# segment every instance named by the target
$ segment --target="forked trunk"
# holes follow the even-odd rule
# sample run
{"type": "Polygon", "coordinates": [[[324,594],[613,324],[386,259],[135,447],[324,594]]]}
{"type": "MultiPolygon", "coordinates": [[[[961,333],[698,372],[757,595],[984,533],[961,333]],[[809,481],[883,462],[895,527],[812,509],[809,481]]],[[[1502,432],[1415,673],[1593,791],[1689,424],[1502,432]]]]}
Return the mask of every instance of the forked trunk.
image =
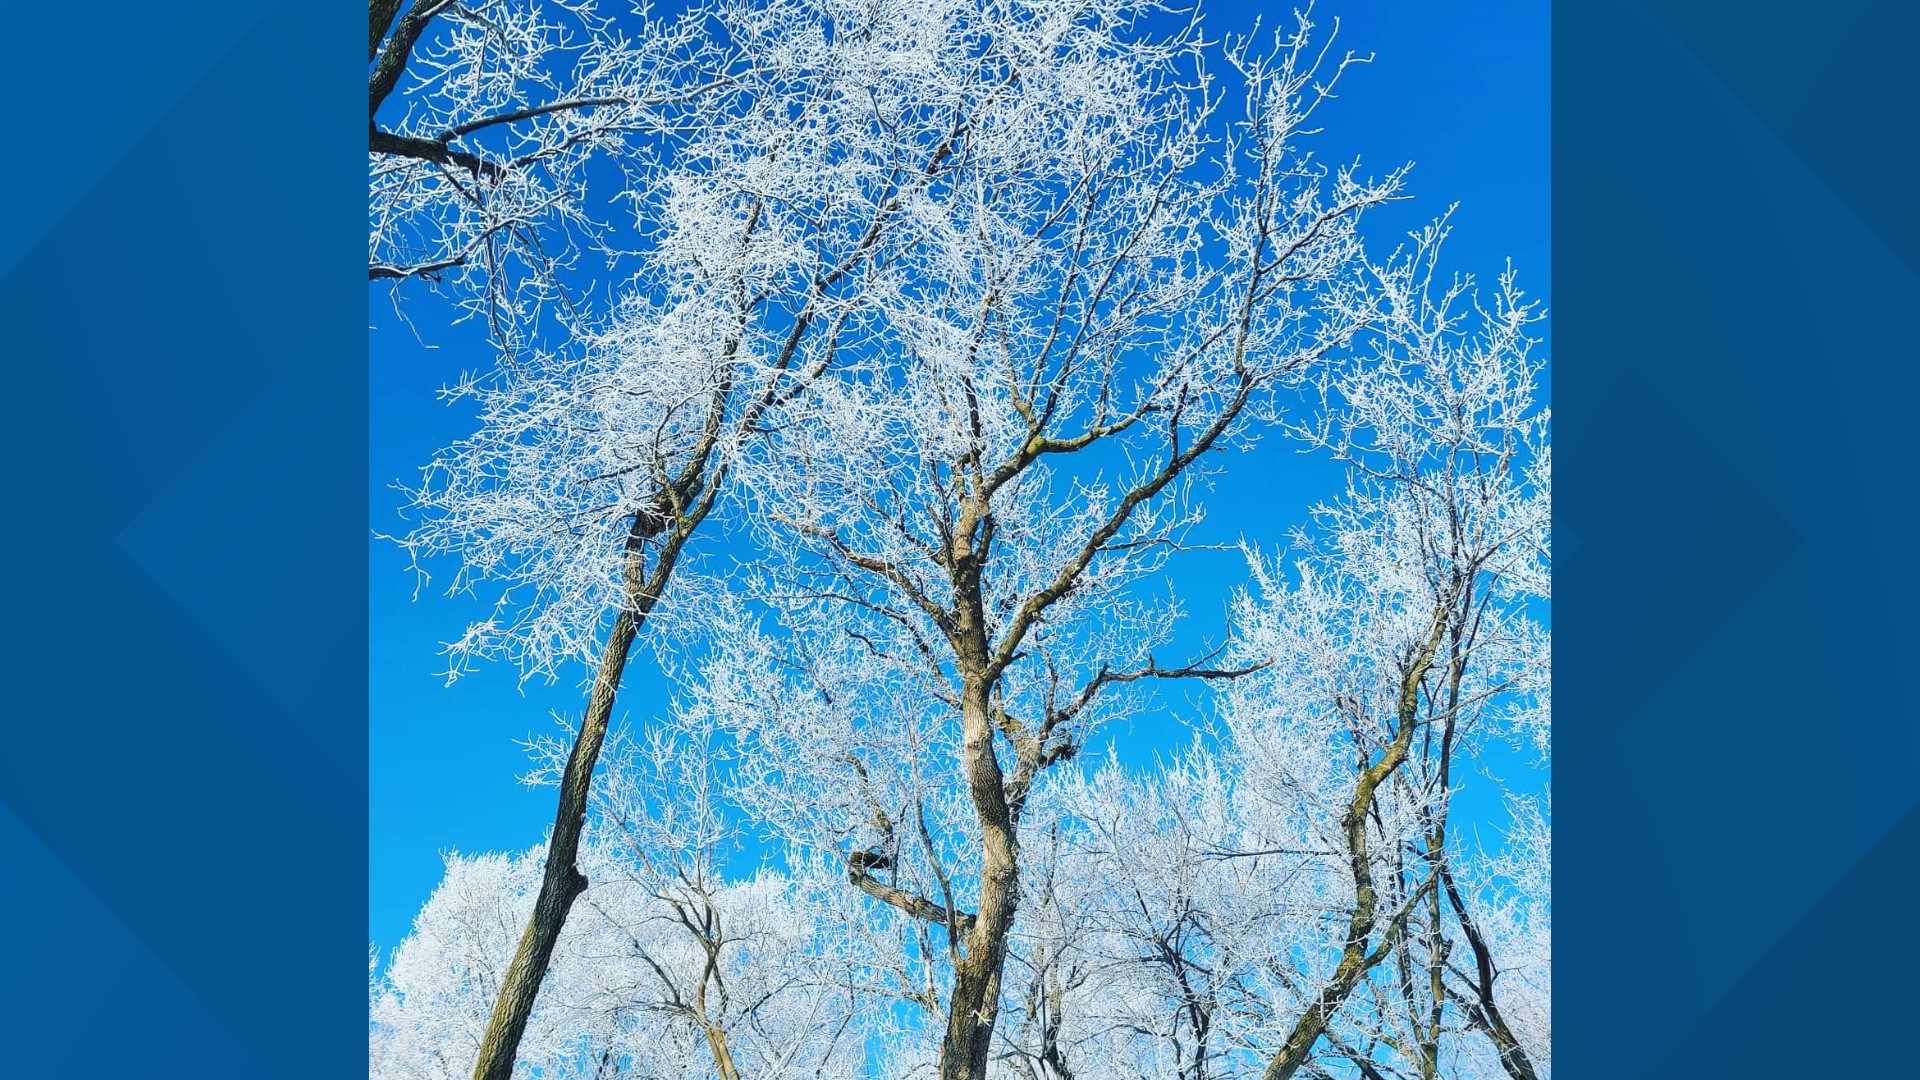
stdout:
{"type": "MultiPolygon", "coordinates": [[[[1379,921],[1380,907],[1368,851],[1367,817],[1379,789],[1407,758],[1417,720],[1421,685],[1440,645],[1450,612],[1449,603],[1437,604],[1427,638],[1402,677],[1393,740],[1381,758],[1362,770],[1342,821],[1355,893],[1355,906],[1351,913],[1341,958],[1332,974],[1263,1073],[1263,1080],[1291,1080],[1311,1059],[1314,1047],[1361,980],[1392,948],[1405,925],[1402,916],[1390,919],[1381,944],[1370,951],[1368,946],[1379,921]]],[[[1431,877],[1421,889],[1421,896],[1437,884],[1431,877]]]]}
{"type": "Polygon", "coordinates": [[[723,1030],[708,1023],[704,1030],[715,1064],[719,1080],[740,1080],[738,1070],[734,1063],[729,1043],[723,1030]]]}

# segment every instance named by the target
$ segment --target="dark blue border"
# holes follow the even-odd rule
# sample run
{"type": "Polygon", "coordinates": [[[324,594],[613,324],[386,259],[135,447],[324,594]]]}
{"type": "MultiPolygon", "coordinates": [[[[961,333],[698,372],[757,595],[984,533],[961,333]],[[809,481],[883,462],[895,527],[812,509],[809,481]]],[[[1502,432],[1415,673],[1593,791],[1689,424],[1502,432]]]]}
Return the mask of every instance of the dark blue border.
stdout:
{"type": "Polygon", "coordinates": [[[0,56],[8,112],[0,250],[0,321],[5,337],[0,543],[13,586],[4,624],[5,741],[0,750],[0,895],[9,1004],[0,1013],[0,1072],[21,1076],[335,1077],[356,1075],[364,1055],[365,872],[365,294],[358,278],[364,210],[364,17],[355,6],[227,0],[186,5],[109,1],[10,6],[0,56]]]}
{"type": "Polygon", "coordinates": [[[1560,1078],[1906,1076],[1886,1037],[1912,1026],[1916,861],[1920,854],[1920,728],[1909,683],[1920,632],[1916,578],[1916,360],[1920,360],[1920,225],[1908,156],[1920,111],[1908,53],[1920,33],[1920,9],[1908,3],[1657,0],[1554,6],[1554,222],[1557,449],[1556,1058],[1560,1078]]]}

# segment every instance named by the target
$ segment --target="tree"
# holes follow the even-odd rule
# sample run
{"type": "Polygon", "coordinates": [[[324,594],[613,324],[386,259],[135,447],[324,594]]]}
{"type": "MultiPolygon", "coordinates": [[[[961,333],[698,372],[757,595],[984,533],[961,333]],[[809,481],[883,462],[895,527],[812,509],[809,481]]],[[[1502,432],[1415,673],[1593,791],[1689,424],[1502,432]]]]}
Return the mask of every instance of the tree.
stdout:
{"type": "MultiPolygon", "coordinates": [[[[412,933],[395,951],[375,985],[371,1013],[370,1075],[385,1080],[460,1080],[468,1075],[518,936],[539,885],[541,853],[538,849],[521,855],[447,856],[445,877],[415,921],[412,933]]],[[[522,1059],[545,1075],[594,1076],[593,1063],[611,1051],[619,1041],[625,1006],[580,992],[599,975],[590,950],[560,950],[553,963],[551,1000],[593,1002],[585,1008],[547,1008],[531,1021],[520,1048],[522,1059]]]]}
{"type": "Polygon", "coordinates": [[[1468,869],[1463,887],[1451,862],[1441,880],[1465,954],[1447,969],[1460,985],[1447,987],[1448,995],[1491,1042],[1501,1069],[1514,1080],[1546,1076],[1551,1061],[1550,830],[1541,800],[1510,795],[1512,825],[1506,850],[1457,860],[1468,869]]]}
{"type": "MultiPolygon", "coordinates": [[[[602,855],[598,884],[584,900],[595,913],[628,936],[641,976],[627,987],[665,1024],[694,1035],[709,1059],[705,1067],[685,1053],[659,1071],[679,1068],[728,1080],[857,1075],[866,1063],[872,1041],[887,1032],[883,1018],[869,1015],[856,966],[835,943],[830,881],[804,858],[787,860],[788,870],[767,869],[727,878],[727,863],[740,855],[742,820],[727,798],[724,774],[731,764],[717,718],[696,703],[655,721],[643,736],[615,738],[603,778],[595,790],[596,846],[602,855]]],[[[546,745],[546,774],[557,778],[564,768],[563,746],[556,742],[546,745]]]]}
{"type": "MultiPolygon", "coordinates": [[[[1266,1080],[1287,1080],[1304,1066],[1348,999],[1379,964],[1413,952],[1424,969],[1421,1009],[1408,999],[1403,1044],[1421,1076],[1436,1076],[1443,1022],[1451,1001],[1444,908],[1473,924],[1451,878],[1447,819],[1462,742],[1502,732],[1546,749],[1547,636],[1534,614],[1547,595],[1549,537],[1547,415],[1534,399],[1542,369],[1529,330],[1540,316],[1505,273],[1487,308],[1471,302],[1471,280],[1437,276],[1443,224],[1418,235],[1411,251],[1374,271],[1379,318],[1352,360],[1326,369],[1319,383],[1328,405],[1320,425],[1300,432],[1349,464],[1352,478],[1346,497],[1321,510],[1318,539],[1305,536],[1298,583],[1289,586],[1261,570],[1262,601],[1243,610],[1240,629],[1247,651],[1276,658],[1271,671],[1230,690],[1234,734],[1289,797],[1311,799],[1327,847],[1342,854],[1352,889],[1336,964],[1311,982],[1314,989],[1264,1073],[1266,1080]]],[[[1523,1050],[1500,1034],[1498,1021],[1487,1025],[1515,1076],[1532,1075],[1523,1050]]],[[[1411,999],[1417,979],[1403,968],[1398,989],[1411,999]]]]}
{"type": "Polygon", "coordinates": [[[704,34],[700,5],[678,18],[604,18],[591,4],[533,0],[411,0],[370,0],[369,280],[389,284],[397,307],[404,286],[425,282],[443,290],[461,316],[482,318],[497,349],[508,361],[544,337],[564,340],[590,322],[583,254],[603,254],[610,269],[637,253],[641,239],[601,210],[649,187],[678,126],[729,105],[718,100],[739,89],[744,59],[704,34]]]}
{"type": "Polygon", "coordinates": [[[473,1059],[476,1079],[505,1080],[518,1060],[546,1075],[847,1075],[1211,1077],[1545,1075],[1545,830],[1522,799],[1507,850],[1464,846],[1448,823],[1460,766],[1495,738],[1546,748],[1547,449],[1527,307],[1507,275],[1486,312],[1436,272],[1442,226],[1383,264],[1365,257],[1359,223],[1402,184],[1318,164],[1301,143],[1346,66],[1301,23],[1271,43],[1216,42],[1151,3],[1065,0],[711,4],[668,19],[602,20],[588,7],[416,4],[372,6],[375,114],[373,205],[374,264],[402,285],[430,281],[487,324],[504,362],[455,386],[480,419],[407,493],[418,521],[401,540],[423,571],[453,563],[452,590],[485,594],[494,611],[449,646],[449,676],[501,659],[533,678],[592,671],[585,715],[541,752],[559,801],[548,845],[514,861],[458,866],[462,886],[424,922],[374,998],[376,1057],[402,1076],[473,1059]],[[1162,666],[1180,605],[1156,585],[1200,518],[1205,478],[1235,451],[1284,429],[1348,464],[1352,482],[1298,538],[1293,577],[1260,556],[1224,649],[1162,666]],[[1072,764],[1102,726],[1166,679],[1228,685],[1213,728],[1155,775],[1072,764]],[[643,642],[685,679],[677,710],[636,741],[609,734],[624,667],[643,642]],[[748,827],[776,841],[774,864],[743,875],[721,853],[748,827]],[[605,304],[579,285],[584,252],[603,252],[619,285],[605,304]],[[468,939],[436,929],[462,909],[520,934],[468,939]],[[605,175],[632,219],[616,231],[586,210],[605,175]],[[700,537],[721,534],[753,555],[732,571],[700,537]],[[1303,390],[1310,419],[1281,422],[1303,390]]]}
{"type": "Polygon", "coordinates": [[[1548,1014],[1547,826],[1537,797],[1490,772],[1483,778],[1510,803],[1513,823],[1504,847],[1462,843],[1447,824],[1463,761],[1488,771],[1488,743],[1508,743],[1519,767],[1546,764],[1549,679],[1546,633],[1536,619],[1548,593],[1548,416],[1535,399],[1544,365],[1531,355],[1537,312],[1505,274],[1486,309],[1470,303],[1472,282],[1436,276],[1444,225],[1419,234],[1411,251],[1372,270],[1376,321],[1350,352],[1319,369],[1320,412],[1293,433],[1349,463],[1349,489],[1297,534],[1294,575],[1255,557],[1255,589],[1239,602],[1227,662],[1271,661],[1225,689],[1218,729],[1202,728],[1186,751],[1142,774],[1113,761],[1061,779],[1050,818],[1060,833],[1043,880],[1076,882],[1069,931],[1030,926],[1031,953],[1082,975],[1086,992],[1048,1003],[1067,1029],[1052,1036],[1053,1055],[1100,1076],[1545,1076],[1548,1014]]]}
{"type": "Polygon", "coordinates": [[[1241,1016],[1262,1008],[1261,964],[1290,963],[1295,950],[1309,945],[1319,877],[1301,879],[1298,866],[1279,856],[1305,853],[1296,847],[1277,852],[1274,822],[1250,819],[1239,791],[1238,761],[1216,735],[1201,734],[1181,752],[1149,771],[1130,770],[1112,756],[1095,768],[1066,775],[1056,787],[1061,838],[1050,877],[1075,883],[1076,941],[1070,946],[1077,966],[1095,973],[1085,993],[1063,1005],[1075,1021],[1059,1055],[1084,1075],[1135,1075],[1187,1080],[1246,1075],[1241,1016]]]}
{"type": "MultiPolygon", "coordinates": [[[[840,299],[901,194],[952,153],[919,127],[901,128],[888,158],[847,162],[836,141],[840,132],[867,130],[882,98],[851,93],[849,59],[881,36],[918,29],[888,12],[834,35],[832,13],[806,5],[694,10],[668,35],[643,26],[644,46],[628,48],[615,26],[580,8],[572,13],[593,31],[580,61],[591,77],[677,87],[677,68],[657,58],[685,46],[705,73],[677,123],[690,129],[655,150],[661,171],[631,173],[625,192],[656,235],[637,274],[644,284],[608,320],[590,321],[568,301],[571,336],[556,353],[534,353],[456,389],[477,399],[482,428],[435,462],[411,500],[424,519],[403,541],[418,558],[458,557],[454,590],[500,585],[496,618],[472,627],[451,649],[456,673],[473,658],[509,657],[530,674],[550,675],[570,660],[596,664],[586,715],[564,776],[542,887],[481,1048],[475,1078],[505,1080],[563,923],[587,881],[575,865],[590,783],[619,685],[637,635],[667,591],[688,545],[722,493],[733,445],[768,405],[799,389],[829,357],[845,318],[840,299]]],[[[433,180],[416,160],[401,173],[375,173],[375,245],[394,235],[392,215],[381,215],[383,176],[408,192],[392,199],[441,226],[451,217],[443,205],[491,206],[494,217],[461,223],[464,244],[522,241],[534,272],[509,287],[495,258],[463,279],[469,304],[484,306],[503,347],[523,342],[519,329],[565,293],[533,219],[550,213],[571,228],[579,173],[594,149],[619,149],[623,167],[648,160],[628,144],[623,111],[659,103],[662,93],[621,90],[622,106],[583,121],[587,107],[500,113],[535,125],[532,150],[514,150],[518,130],[506,122],[511,159],[496,169],[473,166],[488,195],[475,199],[435,160],[433,180]],[[521,183],[565,194],[506,199],[521,183]]],[[[551,78],[541,58],[561,40],[533,7],[515,8],[501,18],[420,2],[400,22],[387,51],[413,49],[421,22],[444,10],[459,12],[448,65],[472,78],[427,83],[452,101],[425,112],[439,120],[475,110],[467,84],[495,88],[477,112],[503,108],[551,78]],[[504,32],[507,68],[494,67],[504,32]]],[[[891,85],[868,69],[856,79],[862,90],[891,85]]],[[[568,101],[609,100],[612,95],[576,89],[568,101]]]]}
{"type": "MultiPolygon", "coordinates": [[[[1536,314],[1505,275],[1489,308],[1461,312],[1472,283],[1434,284],[1440,228],[1373,273],[1377,323],[1315,380],[1324,409],[1294,432],[1350,462],[1350,486],[1297,535],[1291,575],[1259,556],[1223,662],[1258,668],[1228,683],[1216,717],[1184,751],[1154,768],[1053,766],[1056,782],[1029,792],[1021,827],[1022,909],[1008,943],[989,1066],[1024,1078],[1329,1076],[1457,1078],[1548,1075],[1549,916],[1545,803],[1522,784],[1506,792],[1512,823],[1502,843],[1462,841],[1446,826],[1463,761],[1489,770],[1488,745],[1503,742],[1545,764],[1549,683],[1545,633],[1536,620],[1547,586],[1547,414],[1533,399],[1544,366],[1530,355],[1536,314]]],[[[592,915],[562,941],[605,941],[585,964],[610,991],[597,1000],[568,989],[574,946],[562,948],[544,1011],[611,1001],[558,1022],[577,1035],[607,1030],[627,1041],[566,1060],[641,1061],[660,1076],[691,1068],[741,1076],[776,1075],[789,1063],[850,1075],[935,1073],[941,1065],[958,953],[977,924],[983,854],[954,713],[951,667],[886,654],[880,619],[765,628],[738,597],[676,647],[681,703],[638,740],[617,739],[594,798],[592,915]],[[783,870],[729,875],[726,852],[754,825],[811,846],[781,854],[783,870]],[[830,868],[876,901],[862,912],[839,903],[830,868]],[[651,1020],[621,1028],[619,1008],[651,1020]]],[[[375,1009],[379,1059],[398,1061],[409,1031],[460,1030],[458,1016],[398,959],[390,975],[447,1024],[402,1023],[391,996],[375,1009]]],[[[785,598],[788,614],[844,613],[845,601],[813,591],[785,598]]],[[[541,744],[542,779],[562,776],[570,738],[541,744]]],[[[532,1035],[521,1060],[564,1076],[544,1036],[532,1035]]],[[[532,860],[505,894],[527,905],[532,860]]],[[[437,931],[441,957],[462,955],[459,936],[437,931]]]]}
{"type": "MultiPolygon", "coordinates": [[[[374,246],[396,243],[410,217],[447,227],[453,207],[493,207],[486,219],[461,220],[455,244],[486,248],[486,266],[463,255],[455,285],[471,308],[485,311],[509,362],[454,389],[476,401],[481,429],[440,456],[409,496],[420,523],[401,540],[422,565],[456,559],[453,591],[498,588],[496,610],[450,646],[452,675],[478,660],[506,658],[537,677],[580,663],[595,671],[583,721],[564,773],[543,883],[475,1070],[477,1080],[504,1080],[564,920],[587,881],[575,866],[592,777],[625,666],[642,628],[697,592],[682,568],[692,540],[729,488],[738,454],[778,411],[792,407],[867,328],[870,291],[884,261],[913,249],[892,234],[925,226],[913,211],[977,157],[974,146],[1007,119],[1016,77],[1077,56],[1118,52],[1130,10],[1047,4],[1011,9],[970,3],[875,5],[843,10],[828,4],[716,5],[646,27],[638,46],[585,7],[564,9],[588,31],[563,107],[521,106],[529,88],[563,81],[543,59],[567,40],[531,8],[491,21],[476,11],[423,1],[401,16],[375,64],[375,112],[409,62],[428,65],[415,114],[453,133],[442,148],[483,130],[460,118],[482,112],[509,149],[469,164],[485,193],[453,179],[437,152],[399,153],[375,132],[374,246]],[[564,292],[564,262],[549,257],[537,221],[582,228],[580,179],[594,150],[618,156],[647,247],[625,265],[631,282],[614,310],[596,319],[564,292]],[[564,309],[560,344],[533,349],[539,316],[564,309]],[[496,245],[517,241],[527,274],[503,278],[496,245]],[[447,42],[429,47],[425,26],[441,13],[455,21],[447,42]],[[552,183],[554,192],[510,202],[495,189],[552,183]],[[591,89],[610,78],[618,94],[591,89]]],[[[409,279],[451,255],[409,256],[409,279]]]]}
{"type": "MultiPolygon", "coordinates": [[[[623,837],[588,846],[583,858],[598,878],[594,891],[563,933],[517,1054],[521,1068],[549,1078],[677,1077],[770,1080],[864,1076],[870,1040],[885,1027],[869,1022],[830,942],[831,920],[822,917],[820,883],[769,872],[738,879],[662,882],[654,876],[659,850],[642,857],[623,837]]],[[[515,948],[517,934],[536,898],[544,853],[537,848],[520,855],[449,856],[446,877],[375,984],[371,1013],[370,1074],[380,1080],[456,1080],[467,1075],[515,948]]]]}
{"type": "MultiPolygon", "coordinates": [[[[878,263],[871,293],[884,343],[851,357],[801,399],[772,412],[777,434],[756,446],[754,479],[769,537],[768,594],[796,644],[777,662],[801,674],[798,687],[769,684],[735,707],[758,756],[789,762],[813,743],[833,747],[796,781],[813,804],[840,808],[841,821],[810,821],[796,841],[837,845],[854,885],[946,934],[949,971],[940,1062],[942,1080],[986,1076],[1021,894],[1023,816],[1040,775],[1074,754],[1118,688],[1147,679],[1228,679],[1260,665],[1159,667],[1148,650],[1166,635],[1165,619],[1129,587],[1161,567],[1194,518],[1185,489],[1217,452],[1240,443],[1283,385],[1349,343],[1371,316],[1359,280],[1359,215],[1396,196],[1399,174],[1375,181],[1318,166],[1296,142],[1348,60],[1323,64],[1304,23],[1264,54],[1244,42],[1223,51],[1242,85],[1240,113],[1217,142],[1223,93],[1205,64],[1210,49],[1191,25],[1161,43],[1098,37],[1079,49],[1040,49],[1057,31],[1041,18],[1015,28],[1033,41],[994,59],[994,81],[1005,87],[981,121],[963,169],[910,204],[911,242],[878,263]],[[921,826],[930,779],[875,776],[906,725],[919,769],[960,781],[971,812],[957,864],[936,839],[922,838],[924,892],[898,885],[902,832],[921,826]],[[891,701],[868,701],[850,686],[888,686],[891,701]],[[817,718],[792,707],[802,693],[821,701],[817,718]]],[[[741,650],[736,666],[780,645],[764,638],[741,650]]]]}

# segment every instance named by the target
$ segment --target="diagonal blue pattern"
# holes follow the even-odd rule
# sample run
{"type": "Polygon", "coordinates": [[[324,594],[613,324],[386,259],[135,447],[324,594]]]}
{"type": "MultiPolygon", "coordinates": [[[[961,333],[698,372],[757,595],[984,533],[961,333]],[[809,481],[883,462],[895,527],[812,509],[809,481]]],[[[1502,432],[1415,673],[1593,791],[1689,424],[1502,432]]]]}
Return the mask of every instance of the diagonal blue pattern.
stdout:
{"type": "MultiPolygon", "coordinates": [[[[183,1057],[216,1076],[258,1076],[269,1072],[258,1058],[50,851],[4,807],[0,805],[0,857],[16,880],[33,883],[37,904],[61,914],[63,934],[19,934],[10,949],[10,963],[16,971],[33,973],[36,995],[56,1001],[120,1000],[124,1009],[138,1009],[153,1026],[175,1033],[172,1040],[132,1039],[103,1043],[99,1013],[91,1009],[62,1009],[35,1016],[40,1023],[8,1032],[7,1049],[10,1075],[98,1075],[159,1076],[179,1074],[183,1057]],[[138,988],[137,1002],[127,992],[138,988]],[[86,946],[74,949],[76,937],[86,946]]],[[[9,917],[29,914],[9,897],[0,907],[9,917]]]]}
{"type": "Polygon", "coordinates": [[[1914,809],[1893,827],[1804,919],[1782,933],[1759,965],[1714,1002],[1683,1042],[1659,1057],[1644,1074],[1651,1080],[1688,1080],[1709,1076],[1751,1077],[1824,1075],[1894,1077],[1913,1074],[1898,1051],[1870,1039],[1860,1046],[1816,1048],[1817,1033],[1836,1020],[1851,1030],[1894,1034],[1912,1023],[1913,995],[1860,986],[1861,967],[1868,964],[1908,973],[1920,959],[1920,939],[1887,921],[1889,900],[1911,894],[1913,853],[1920,848],[1920,808],[1914,809]]]}
{"type": "Polygon", "coordinates": [[[1920,273],[1920,207],[1900,194],[1909,141],[1897,135],[1920,127],[1920,98],[1915,95],[1905,53],[1883,52],[1912,29],[1911,5],[1902,0],[1856,2],[1809,17],[1774,4],[1756,8],[1745,0],[1700,0],[1696,3],[1669,2],[1652,5],[1653,13],[1700,64],[1844,204],[1915,273],[1920,273]]]}
{"type": "MultiPolygon", "coordinates": [[[[1583,399],[1558,418],[1561,436],[1577,443],[1613,443],[1605,458],[1569,461],[1561,468],[1569,483],[1576,486],[1623,474],[1633,479],[1616,500],[1600,503],[1567,500],[1559,517],[1593,549],[1611,555],[1605,565],[1580,559],[1562,566],[1559,577],[1573,589],[1606,587],[1590,577],[1600,573],[1660,600],[1668,616],[1648,624],[1632,639],[1612,644],[1610,699],[1614,705],[1591,725],[1571,724],[1558,734],[1559,771],[1579,771],[1587,759],[1590,741],[1603,738],[1662,683],[1804,541],[1801,535],[1633,366],[1623,345],[1612,342],[1605,328],[1562,315],[1561,334],[1579,336],[1596,368],[1582,377],[1583,399]],[[1632,437],[1617,440],[1604,427],[1619,415],[1634,417],[1632,437]]],[[[1581,648],[1582,627],[1565,627],[1561,632],[1581,648]]]]}
{"type": "Polygon", "coordinates": [[[1906,965],[1886,952],[1875,909],[1912,892],[1920,781],[1906,765],[1920,738],[1904,683],[1920,633],[1906,617],[1920,599],[1910,573],[1920,439],[1910,417],[1920,345],[1916,214],[1896,158],[1912,140],[1920,95],[1901,56],[1920,22],[1911,5],[1852,3],[1812,12],[1780,3],[1654,2],[1556,7],[1555,153],[1560,516],[1581,538],[1579,557],[1561,562],[1556,623],[1560,711],[1556,886],[1563,1077],[1895,1075],[1857,1060],[1824,1071],[1809,1053],[1809,1017],[1845,1010],[1848,1029],[1897,1031],[1906,965]]]}
{"type": "Polygon", "coordinates": [[[257,501],[287,498],[279,491],[290,466],[314,473],[333,466],[314,452],[327,442],[326,433],[305,422],[301,402],[310,389],[308,373],[339,358],[296,340],[274,361],[285,365],[255,399],[245,404],[115,538],[115,542],[179,607],[326,755],[309,763],[328,770],[328,782],[349,786],[364,783],[365,732],[328,711],[320,685],[366,664],[357,640],[334,636],[287,649],[284,635],[260,633],[261,600],[287,613],[311,611],[327,602],[328,577],[287,570],[300,567],[318,554],[295,498],[285,521],[260,521],[257,501]],[[260,447],[283,443],[280,454],[261,455],[260,447]],[[216,536],[231,536],[240,542],[208,542],[216,536]]]}
{"type": "Polygon", "coordinates": [[[9,954],[36,991],[5,1010],[8,1075],[287,1077],[351,1075],[362,1059],[365,883],[364,299],[355,276],[363,224],[362,27],[355,9],[256,2],[161,7],[110,0],[83,11],[42,5],[9,26],[5,90],[35,107],[10,144],[48,157],[41,167],[8,169],[14,211],[0,241],[0,325],[7,326],[8,422],[0,427],[0,554],[17,573],[4,656],[9,742],[0,759],[0,845],[10,873],[3,908],[18,938],[9,954]]]}
{"type": "Polygon", "coordinates": [[[5,274],[81,199],[271,7],[269,0],[202,0],[185,25],[174,5],[119,3],[89,6],[83,20],[66,4],[9,5],[6,34],[0,34],[0,71],[9,72],[8,101],[30,105],[8,111],[8,144],[21,155],[17,165],[6,170],[8,212],[0,217],[0,274],[5,274]]]}

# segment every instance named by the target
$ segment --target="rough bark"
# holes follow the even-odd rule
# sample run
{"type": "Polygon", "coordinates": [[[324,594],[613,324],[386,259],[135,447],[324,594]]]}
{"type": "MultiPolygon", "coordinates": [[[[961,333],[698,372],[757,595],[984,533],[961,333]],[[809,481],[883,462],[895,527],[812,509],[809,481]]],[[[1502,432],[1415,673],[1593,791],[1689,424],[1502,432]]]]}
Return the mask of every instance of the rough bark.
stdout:
{"type": "MultiPolygon", "coordinates": [[[[379,51],[376,65],[369,82],[370,102],[369,116],[374,115],[396,86],[405,70],[410,53],[432,18],[449,6],[450,0],[416,0],[393,26],[393,32],[387,39],[385,48],[379,51]]],[[[370,19],[378,22],[381,5],[377,0],[370,0],[370,19]]]]}
{"type": "MultiPolygon", "coordinates": [[[[1354,882],[1355,902],[1339,964],[1305,1013],[1300,1017],[1263,1075],[1263,1080],[1291,1080],[1311,1058],[1313,1048],[1365,974],[1386,957],[1404,929],[1405,910],[1389,921],[1380,946],[1368,948],[1379,922],[1379,898],[1373,880],[1367,833],[1368,816],[1378,789],[1407,758],[1418,721],[1420,686],[1440,646],[1452,604],[1442,603],[1435,611],[1430,632],[1403,676],[1397,705],[1396,726],[1392,740],[1383,756],[1362,771],[1343,818],[1350,872],[1354,882]]],[[[1430,877],[1420,894],[1435,886],[1430,877]]]]}
{"type": "MultiPolygon", "coordinates": [[[[681,471],[650,502],[634,511],[623,563],[624,605],[610,632],[590,694],[587,710],[565,769],[541,891],[494,1008],[475,1066],[474,1080],[509,1080],[522,1038],[554,947],[574,899],[588,886],[575,864],[593,776],[622,677],[636,637],[667,585],[688,542],[712,510],[728,466],[714,457],[726,428],[727,406],[733,395],[732,363],[741,345],[737,337],[727,342],[718,361],[725,373],[713,391],[701,436],[681,471]],[[659,552],[650,575],[645,568],[647,544],[658,541],[659,552]]],[[[772,399],[772,390],[748,407],[739,430],[748,430],[772,399]]],[[[760,218],[756,203],[744,229],[750,237],[760,218]]],[[[418,0],[404,20],[438,0],[418,0]]],[[[777,365],[783,370],[793,357],[791,343],[777,365]]]]}
{"type": "Polygon", "coordinates": [[[453,150],[444,142],[419,137],[398,135],[370,126],[369,137],[369,149],[374,152],[414,158],[443,165],[457,166],[478,177],[496,178],[501,175],[501,167],[468,152],[453,150]]]}
{"type": "Polygon", "coordinates": [[[696,504],[687,501],[713,444],[716,421],[710,424],[707,442],[683,472],[679,484],[658,496],[653,505],[635,513],[624,562],[625,604],[610,631],[590,693],[587,708],[561,778],[559,799],[540,894],[507,972],[475,1064],[474,1080],[509,1080],[524,1031],[559,936],[572,905],[589,883],[575,865],[594,773],[623,675],[637,635],[661,594],[690,538],[712,507],[713,485],[696,504]],[[645,570],[646,542],[664,533],[652,575],[645,570]]]}
{"type": "MultiPolygon", "coordinates": [[[[587,709],[561,779],[559,799],[540,892],[535,907],[508,968],[473,1070],[475,1080],[510,1080],[519,1046],[558,938],[574,901],[589,885],[576,864],[580,837],[584,826],[592,776],[604,741],[619,686],[644,611],[635,611],[636,604],[619,614],[609,635],[590,694],[587,709]]],[[[638,555],[629,556],[630,569],[638,563],[638,555]]],[[[638,576],[630,571],[629,582],[638,576]]]]}
{"type": "Polygon", "coordinates": [[[369,64],[377,57],[380,45],[398,12],[402,0],[370,0],[370,33],[369,64]]]}
{"type": "Polygon", "coordinates": [[[1016,821],[1007,800],[1004,777],[994,752],[994,729],[986,684],[974,681],[963,696],[963,766],[982,833],[983,857],[979,907],[962,956],[955,965],[954,984],[940,1060],[940,1080],[984,1080],[996,1021],[1005,956],[1019,901],[1019,845],[1016,821]]]}
{"type": "Polygon", "coordinates": [[[1493,988],[1498,972],[1493,962],[1490,950],[1468,910],[1449,869],[1442,865],[1440,877],[1446,895],[1462,928],[1475,960],[1477,978],[1471,981],[1475,997],[1466,1010],[1473,1023],[1485,1033],[1494,1044],[1502,1065],[1513,1080],[1539,1080],[1530,1057],[1512,1032],[1496,1002],[1493,988]]]}

